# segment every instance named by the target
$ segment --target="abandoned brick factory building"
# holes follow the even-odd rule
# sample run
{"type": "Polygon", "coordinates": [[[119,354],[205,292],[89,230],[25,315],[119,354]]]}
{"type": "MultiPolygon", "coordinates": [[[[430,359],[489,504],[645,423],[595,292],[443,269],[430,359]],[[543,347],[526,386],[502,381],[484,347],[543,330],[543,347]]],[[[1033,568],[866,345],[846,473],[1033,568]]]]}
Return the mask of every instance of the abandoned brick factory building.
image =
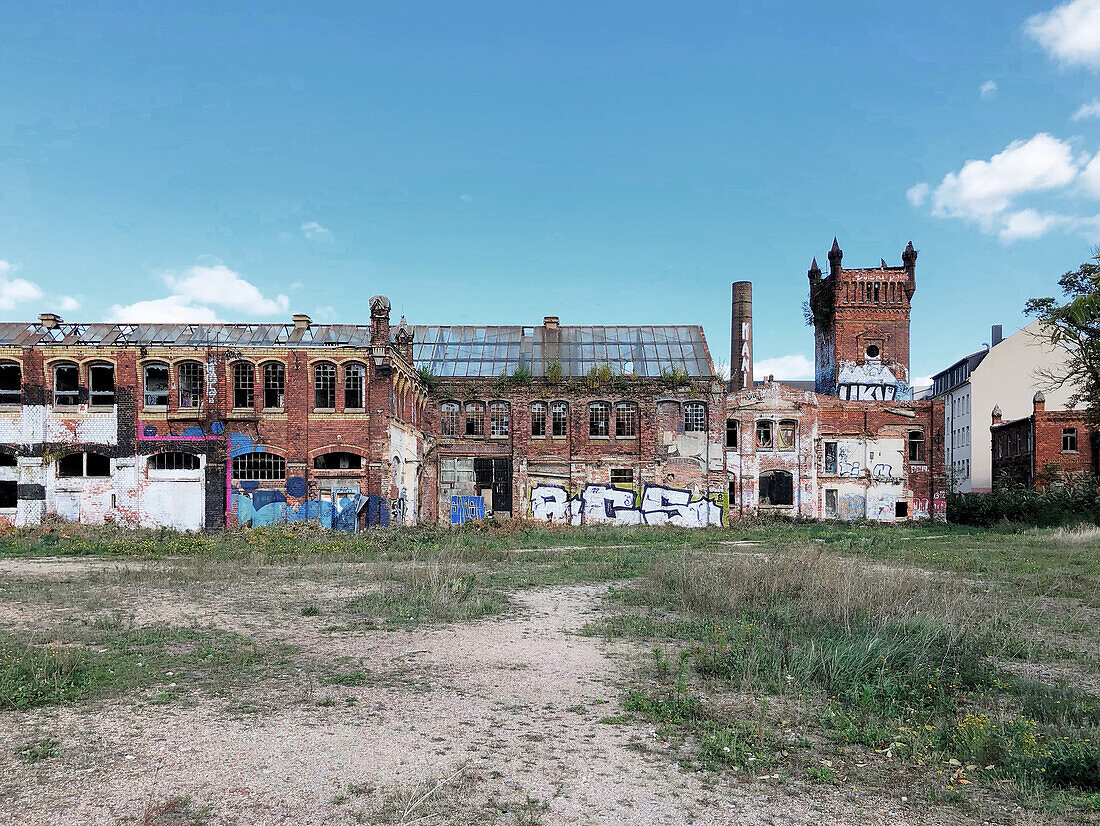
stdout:
{"type": "Polygon", "coordinates": [[[515,517],[567,523],[714,525],[763,511],[799,517],[890,521],[944,516],[942,405],[913,401],[909,383],[909,311],[915,288],[916,251],[908,245],[900,266],[847,270],[835,240],[824,276],[815,261],[808,272],[817,364],[815,387],[753,379],[751,284],[734,284],[732,379],[719,380],[700,326],[569,326],[548,315],[541,326],[393,326],[388,299],[372,297],[370,325],[316,325],[300,314],[289,324],[68,324],[48,312],[35,323],[0,323],[0,517],[21,526],[52,516],[84,522],[197,529],[306,519],[345,532],[386,524],[515,517]]]}

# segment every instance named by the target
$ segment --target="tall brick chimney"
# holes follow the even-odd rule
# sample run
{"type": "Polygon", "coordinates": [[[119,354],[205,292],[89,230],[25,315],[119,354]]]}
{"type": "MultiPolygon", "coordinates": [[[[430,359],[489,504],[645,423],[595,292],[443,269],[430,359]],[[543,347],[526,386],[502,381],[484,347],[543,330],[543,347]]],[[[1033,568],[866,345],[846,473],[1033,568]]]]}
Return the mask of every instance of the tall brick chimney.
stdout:
{"type": "Polygon", "coordinates": [[[730,390],[735,392],[753,387],[752,288],[752,284],[748,281],[739,281],[732,284],[731,329],[730,390]]]}
{"type": "Polygon", "coordinates": [[[371,344],[387,345],[390,343],[390,322],[389,317],[391,306],[389,299],[385,296],[377,295],[370,298],[369,303],[371,314],[371,344]]]}

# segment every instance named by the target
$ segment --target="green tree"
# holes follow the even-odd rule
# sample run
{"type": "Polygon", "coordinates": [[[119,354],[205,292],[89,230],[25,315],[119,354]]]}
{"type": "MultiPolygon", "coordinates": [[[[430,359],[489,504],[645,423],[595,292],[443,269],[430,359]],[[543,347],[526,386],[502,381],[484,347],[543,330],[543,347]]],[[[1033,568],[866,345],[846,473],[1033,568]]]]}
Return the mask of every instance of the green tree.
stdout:
{"type": "Polygon", "coordinates": [[[1073,406],[1083,404],[1091,423],[1100,427],[1100,263],[1100,250],[1091,261],[1083,263],[1077,270],[1065,273],[1059,281],[1064,297],[1061,301],[1054,298],[1038,298],[1029,300],[1025,306],[1025,312],[1041,321],[1042,335],[1054,345],[1064,351],[1067,357],[1063,367],[1045,373],[1043,377],[1051,388],[1067,386],[1074,389],[1070,401],[1073,406]]]}

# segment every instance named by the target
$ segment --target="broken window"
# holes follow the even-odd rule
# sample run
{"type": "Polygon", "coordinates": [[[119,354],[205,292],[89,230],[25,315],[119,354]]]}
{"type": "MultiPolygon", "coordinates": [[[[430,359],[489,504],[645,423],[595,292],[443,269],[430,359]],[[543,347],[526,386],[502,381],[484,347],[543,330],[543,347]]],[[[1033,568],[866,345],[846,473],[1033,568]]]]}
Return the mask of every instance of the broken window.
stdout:
{"type": "Polygon", "coordinates": [[[58,462],[57,475],[61,477],[110,477],[110,461],[108,457],[94,453],[72,453],[61,458],[58,462]]]}
{"type": "Polygon", "coordinates": [[[485,434],[485,405],[480,402],[467,402],[465,405],[465,435],[469,437],[483,437],[485,434]]]}
{"type": "Polygon", "coordinates": [[[441,432],[443,436],[448,436],[453,437],[458,435],[459,404],[455,402],[445,402],[441,404],[441,432]]]}
{"type": "Polygon", "coordinates": [[[144,369],[144,407],[164,407],[168,406],[169,384],[169,374],[167,364],[156,363],[146,365],[144,369]]]}
{"type": "Polygon", "coordinates": [[[759,420],[756,426],[756,439],[758,449],[770,450],[773,449],[773,423],[768,420],[759,420]]]}
{"type": "Polygon", "coordinates": [[[334,410],[336,395],[336,366],[330,363],[315,364],[314,371],[315,409],[320,410],[334,410]]]}
{"type": "Polygon", "coordinates": [[[824,492],[824,514],[826,518],[836,518],[838,515],[838,490],[834,488],[826,488],[824,492]]]}
{"type": "Polygon", "coordinates": [[[616,403],[615,416],[615,434],[617,438],[630,438],[637,437],[638,409],[636,404],[629,402],[616,403]]]}
{"type": "Polygon", "coordinates": [[[705,432],[707,428],[706,423],[706,408],[704,404],[700,402],[689,402],[684,405],[684,432],[705,432]]]}
{"type": "Polygon", "coordinates": [[[612,486],[633,487],[633,468],[613,468],[610,472],[610,482],[612,486]]]}
{"type": "Polygon", "coordinates": [[[796,423],[791,420],[780,421],[777,430],[777,446],[780,451],[789,451],[794,450],[795,442],[796,423]]]}
{"type": "Polygon", "coordinates": [[[345,370],[345,409],[365,409],[364,393],[366,369],[362,364],[355,363],[346,365],[345,370]]]}
{"type": "Polygon", "coordinates": [[[916,463],[923,464],[925,461],[925,440],[923,430],[913,430],[908,432],[908,458],[910,463],[916,463]]]}
{"type": "Polygon", "coordinates": [[[0,481],[0,509],[10,509],[18,507],[18,497],[17,493],[18,487],[16,482],[11,480],[0,481]]]}
{"type": "Polygon", "coordinates": [[[7,453],[0,453],[0,467],[17,467],[17,459],[15,455],[7,453]]]}
{"type": "Polygon", "coordinates": [[[94,364],[89,367],[89,401],[91,405],[108,407],[115,405],[115,370],[113,365],[105,364],[94,364]]]}
{"type": "Polygon", "coordinates": [[[562,402],[554,402],[551,407],[552,423],[552,427],[551,434],[553,438],[564,438],[567,434],[567,416],[568,408],[566,403],[562,402]]]}
{"type": "Polygon", "coordinates": [[[60,406],[76,406],[79,402],[79,368],[74,364],[61,364],[54,367],[54,404],[60,406]]]}
{"type": "Polygon", "coordinates": [[[895,501],[895,518],[901,519],[908,518],[908,501],[895,501]]]}
{"type": "Polygon", "coordinates": [[[237,409],[252,409],[254,405],[255,385],[255,372],[252,364],[245,362],[238,362],[233,367],[233,407],[237,409]]]}
{"type": "Polygon", "coordinates": [[[510,405],[506,402],[494,402],[489,405],[490,419],[490,437],[508,437],[510,430],[510,405]]]}
{"type": "Polygon", "coordinates": [[[283,409],[285,401],[285,366],[277,361],[263,365],[264,389],[263,405],[265,409],[283,409]]]}
{"type": "Polygon", "coordinates": [[[0,364],[0,405],[21,405],[22,397],[21,366],[15,363],[0,364]]]}
{"type": "Polygon", "coordinates": [[[547,405],[543,402],[534,402],[531,406],[531,433],[532,437],[545,437],[546,433],[546,423],[547,405]]]}
{"type": "Polygon", "coordinates": [[[738,421],[735,419],[727,419],[726,424],[726,434],[725,445],[727,448],[734,449],[738,448],[738,421]]]}
{"type": "Polygon", "coordinates": [[[601,438],[609,436],[610,413],[610,404],[602,402],[597,402],[589,405],[589,413],[590,437],[601,438]]]}
{"type": "Polygon", "coordinates": [[[361,469],[363,460],[360,455],[347,452],[332,452],[315,457],[314,462],[314,468],[320,470],[332,470],[361,469]]]}
{"type": "Polygon", "coordinates": [[[737,500],[737,484],[736,480],[730,480],[728,484],[728,503],[731,508],[737,500]]]}
{"type": "Polygon", "coordinates": [[[202,406],[204,387],[204,379],[203,364],[193,361],[188,361],[179,364],[177,370],[179,387],[178,394],[180,408],[198,408],[202,406]]]}
{"type": "Polygon", "coordinates": [[[1078,452],[1078,432],[1076,428],[1065,428],[1062,432],[1062,452],[1078,452]]]}
{"type": "Polygon", "coordinates": [[[772,506],[787,507],[793,505],[793,477],[791,473],[781,470],[770,470],[759,474],[760,506],[772,506]]]}
{"type": "Polygon", "coordinates": [[[167,451],[151,455],[148,460],[148,468],[152,470],[165,471],[192,471],[200,469],[200,460],[197,455],[180,451],[167,451]]]}
{"type": "Polygon", "coordinates": [[[282,480],[286,478],[285,461],[283,457],[276,454],[265,452],[251,452],[232,458],[232,472],[235,479],[247,481],[259,481],[282,480]]]}
{"type": "Polygon", "coordinates": [[[833,474],[837,473],[837,442],[833,441],[827,441],[823,443],[823,455],[822,472],[826,474],[833,474]]]}

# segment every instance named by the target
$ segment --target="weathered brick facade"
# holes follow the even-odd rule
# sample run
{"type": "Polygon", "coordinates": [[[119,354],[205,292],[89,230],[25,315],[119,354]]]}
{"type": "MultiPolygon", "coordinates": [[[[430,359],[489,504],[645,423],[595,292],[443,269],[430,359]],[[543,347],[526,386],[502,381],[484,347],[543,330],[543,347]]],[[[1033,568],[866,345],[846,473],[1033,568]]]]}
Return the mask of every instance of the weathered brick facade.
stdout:
{"type": "Polygon", "coordinates": [[[1089,474],[1100,474],[1100,442],[1095,431],[1090,430],[1083,410],[1047,410],[1045,396],[1041,392],[1034,395],[1032,416],[1010,421],[1002,421],[999,408],[994,409],[991,428],[991,440],[993,475],[995,482],[1008,481],[1042,489],[1054,480],[1089,474]]]}
{"type": "MultiPolygon", "coordinates": [[[[312,325],[307,316],[295,316],[293,325],[67,325],[47,314],[36,324],[0,324],[0,518],[27,525],[51,514],[82,521],[201,528],[310,519],[340,530],[422,521],[459,522],[488,515],[572,523],[718,524],[763,511],[799,517],[890,521],[943,516],[942,407],[907,401],[909,301],[914,291],[915,250],[906,248],[901,269],[843,270],[835,242],[829,279],[810,273],[817,337],[839,356],[841,368],[814,393],[771,381],[751,387],[751,362],[740,372],[742,388],[730,390],[717,377],[700,327],[566,327],[553,316],[536,328],[391,326],[389,300],[373,297],[370,325],[312,325]]],[[[751,289],[741,284],[737,340],[751,342],[751,289]]]]}

